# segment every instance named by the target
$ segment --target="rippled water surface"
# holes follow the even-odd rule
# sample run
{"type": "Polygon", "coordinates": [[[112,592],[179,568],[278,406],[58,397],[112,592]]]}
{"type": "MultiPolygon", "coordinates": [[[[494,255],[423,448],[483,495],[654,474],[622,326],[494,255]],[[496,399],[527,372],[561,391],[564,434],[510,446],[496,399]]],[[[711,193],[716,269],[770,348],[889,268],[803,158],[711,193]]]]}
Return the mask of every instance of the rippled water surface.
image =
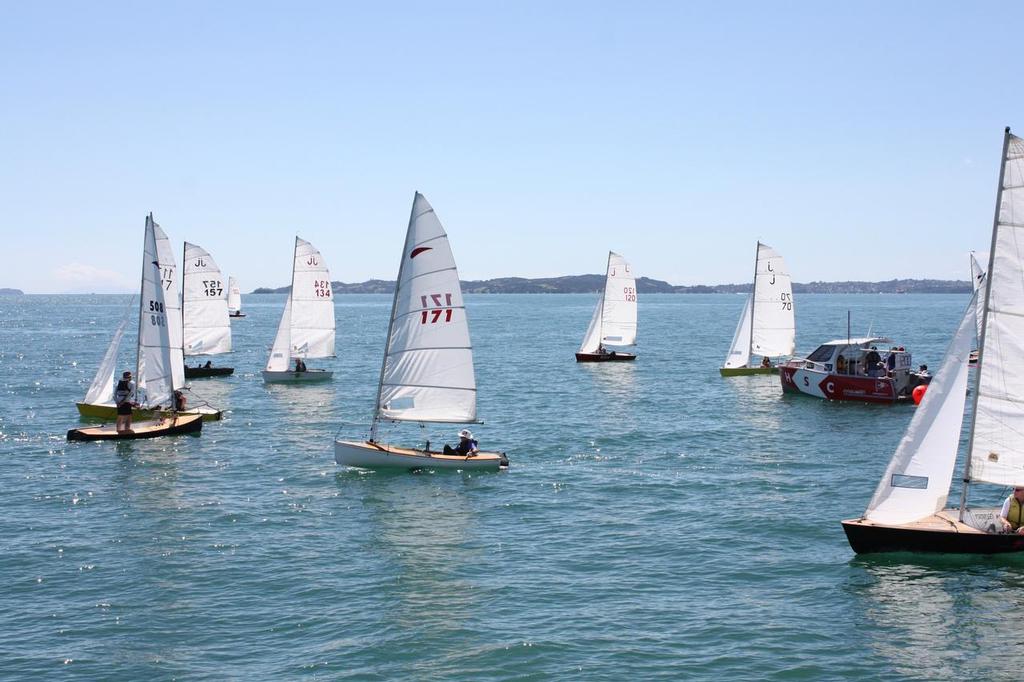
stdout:
{"type": "MultiPolygon", "coordinates": [[[[59,679],[257,679],[302,677],[370,679],[879,679],[1011,679],[1024,665],[1015,618],[1024,602],[1024,560],[1001,558],[854,557],[838,521],[861,514],[914,408],[835,404],[781,394],[777,377],[718,377],[744,296],[645,296],[640,303],[640,358],[633,364],[576,365],[572,355],[588,323],[595,296],[467,296],[476,359],[483,447],[508,451],[513,467],[498,474],[356,472],[334,465],[333,435],[363,436],[374,398],[390,296],[339,296],[337,359],[309,363],[335,369],[335,381],[321,386],[265,386],[259,376],[284,302],[281,296],[246,296],[247,318],[232,322],[237,352],[216,362],[237,368],[232,378],[193,381],[194,394],[227,411],[224,421],[206,424],[201,436],[114,444],[68,444],[64,432],[79,423],[73,402],[82,398],[128,301],[128,297],[1,297],[0,306],[0,677],[59,679]]],[[[854,334],[887,332],[936,369],[967,296],[798,296],[799,351],[846,334],[846,310],[852,310],[854,334]]],[[[390,434],[394,440],[455,441],[452,427],[405,427],[390,434]]],[[[996,502],[1005,490],[980,491],[983,502],[996,502]]],[[[122,365],[134,366],[134,351],[124,349],[122,365]]]]}

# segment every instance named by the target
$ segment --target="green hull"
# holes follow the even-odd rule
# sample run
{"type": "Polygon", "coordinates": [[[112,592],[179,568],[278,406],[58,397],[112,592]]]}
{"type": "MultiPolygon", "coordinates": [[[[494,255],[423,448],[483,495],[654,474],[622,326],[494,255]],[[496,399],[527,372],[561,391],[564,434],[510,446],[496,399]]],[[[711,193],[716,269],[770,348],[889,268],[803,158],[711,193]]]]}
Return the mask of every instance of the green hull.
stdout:
{"type": "Polygon", "coordinates": [[[758,367],[750,368],[746,367],[734,368],[720,368],[720,373],[722,377],[768,374],[778,374],[779,371],[777,366],[771,367],[758,367]]]}
{"type": "MultiPolygon", "coordinates": [[[[76,404],[81,417],[106,420],[117,419],[116,407],[112,405],[97,405],[80,402],[76,404]]],[[[132,412],[132,420],[149,420],[170,414],[162,410],[151,410],[134,408],[132,412]]],[[[195,410],[186,410],[179,414],[202,414],[203,421],[212,421],[221,420],[222,412],[207,408],[201,411],[195,410]]]]}

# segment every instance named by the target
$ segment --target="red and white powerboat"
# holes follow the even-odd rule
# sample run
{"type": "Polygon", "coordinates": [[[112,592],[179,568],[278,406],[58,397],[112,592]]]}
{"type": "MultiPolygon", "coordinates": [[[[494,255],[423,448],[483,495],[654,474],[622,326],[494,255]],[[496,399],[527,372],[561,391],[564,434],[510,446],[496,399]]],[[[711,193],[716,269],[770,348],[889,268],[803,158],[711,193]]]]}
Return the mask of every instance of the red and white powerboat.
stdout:
{"type": "Polygon", "coordinates": [[[902,347],[893,345],[891,339],[883,337],[866,337],[828,341],[805,358],[795,358],[780,367],[780,378],[784,392],[801,393],[829,400],[841,400],[886,403],[909,399],[915,386],[927,383],[930,377],[926,372],[911,371],[911,354],[902,347]]]}

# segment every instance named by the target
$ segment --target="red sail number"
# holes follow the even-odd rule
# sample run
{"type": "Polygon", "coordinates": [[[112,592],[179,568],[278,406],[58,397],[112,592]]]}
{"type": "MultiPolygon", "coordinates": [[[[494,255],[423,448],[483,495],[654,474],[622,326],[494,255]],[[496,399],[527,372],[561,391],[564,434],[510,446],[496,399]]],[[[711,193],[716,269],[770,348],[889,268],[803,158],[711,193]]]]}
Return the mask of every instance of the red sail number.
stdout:
{"type": "Polygon", "coordinates": [[[421,296],[421,304],[423,308],[421,312],[421,324],[433,324],[440,322],[443,314],[444,316],[443,322],[450,322],[452,318],[452,296],[450,292],[443,294],[430,294],[421,296]]]}

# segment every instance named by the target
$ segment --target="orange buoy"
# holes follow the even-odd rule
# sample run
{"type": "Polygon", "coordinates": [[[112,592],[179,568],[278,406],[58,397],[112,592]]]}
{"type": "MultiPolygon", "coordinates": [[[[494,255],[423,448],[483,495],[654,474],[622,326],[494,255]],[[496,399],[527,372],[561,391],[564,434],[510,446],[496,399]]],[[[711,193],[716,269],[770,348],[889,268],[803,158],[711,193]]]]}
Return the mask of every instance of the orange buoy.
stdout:
{"type": "Polygon", "coordinates": [[[927,385],[918,385],[913,389],[912,394],[912,398],[915,405],[919,405],[924,396],[927,389],[927,385]]]}

